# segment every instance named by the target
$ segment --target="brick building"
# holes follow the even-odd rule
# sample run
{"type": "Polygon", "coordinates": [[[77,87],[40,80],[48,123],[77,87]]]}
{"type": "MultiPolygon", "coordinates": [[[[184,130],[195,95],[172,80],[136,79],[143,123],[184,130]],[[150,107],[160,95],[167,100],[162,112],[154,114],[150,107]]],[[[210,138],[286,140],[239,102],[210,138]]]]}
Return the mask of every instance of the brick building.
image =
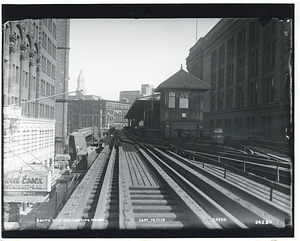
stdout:
{"type": "Polygon", "coordinates": [[[153,85],[147,84],[142,84],[141,87],[141,94],[142,96],[146,96],[153,95],[154,93],[154,89],[155,89],[153,85]]]}
{"type": "Polygon", "coordinates": [[[117,129],[121,129],[125,126],[127,126],[127,122],[124,118],[131,104],[115,101],[104,100],[99,98],[98,100],[94,99],[85,99],[81,98],[77,99],[68,100],[68,132],[71,133],[76,130],[87,127],[97,126],[98,128],[101,124],[101,129],[108,129],[113,126],[117,129]]]}
{"type": "Polygon", "coordinates": [[[130,90],[126,91],[120,91],[119,100],[125,102],[129,103],[133,103],[137,98],[141,97],[141,93],[140,90],[130,90]]]}
{"type": "Polygon", "coordinates": [[[291,61],[291,34],[291,22],[287,20],[281,21],[274,19],[263,25],[258,19],[221,19],[211,30],[192,47],[186,60],[187,68],[189,72],[212,86],[211,90],[204,93],[204,115],[203,126],[206,132],[210,132],[215,128],[222,128],[229,135],[242,135],[261,137],[284,138],[286,128],[290,127],[290,87],[292,72],[290,67],[291,61]]]}

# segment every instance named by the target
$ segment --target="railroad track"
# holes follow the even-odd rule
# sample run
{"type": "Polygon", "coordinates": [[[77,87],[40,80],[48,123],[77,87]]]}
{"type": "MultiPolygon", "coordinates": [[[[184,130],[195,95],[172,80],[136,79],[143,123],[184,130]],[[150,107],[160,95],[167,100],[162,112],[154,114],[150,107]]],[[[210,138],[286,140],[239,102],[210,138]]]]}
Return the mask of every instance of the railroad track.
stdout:
{"type": "Polygon", "coordinates": [[[164,151],[152,147],[136,144],[121,132],[117,142],[104,148],[92,165],[79,185],[50,227],[51,230],[60,229],[117,229],[174,229],[187,228],[218,229],[237,228],[241,229],[258,228],[283,228],[290,216],[290,210],[275,203],[255,195],[225,179],[219,177],[214,173],[203,170],[191,162],[187,164],[173,157],[164,151]]]}
{"type": "MultiPolygon", "coordinates": [[[[130,197],[131,208],[127,212],[127,216],[131,217],[131,224],[130,228],[135,228],[139,229],[152,228],[158,229],[159,228],[189,228],[193,227],[212,228],[220,228],[218,224],[207,220],[211,219],[207,213],[177,184],[173,181],[171,177],[144,152],[131,145],[125,144],[120,152],[122,162],[128,161],[129,154],[132,161],[132,163],[124,163],[125,169],[130,176],[130,181],[126,190],[130,197]],[[139,172],[133,174],[134,170],[139,172]]],[[[129,221],[123,218],[120,222],[124,223],[125,228],[129,221]]]]}

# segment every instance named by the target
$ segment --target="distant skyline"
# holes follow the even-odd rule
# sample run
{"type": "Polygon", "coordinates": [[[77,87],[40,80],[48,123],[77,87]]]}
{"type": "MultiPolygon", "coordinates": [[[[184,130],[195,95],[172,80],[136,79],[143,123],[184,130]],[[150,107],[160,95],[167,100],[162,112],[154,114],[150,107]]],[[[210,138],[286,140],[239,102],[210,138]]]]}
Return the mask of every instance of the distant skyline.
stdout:
{"type": "Polygon", "coordinates": [[[196,38],[204,37],[220,19],[217,18],[213,19],[101,19],[71,19],[70,34],[70,43],[69,92],[77,89],[77,79],[82,69],[85,81],[86,94],[92,94],[100,96],[104,99],[113,100],[119,100],[119,91],[132,90],[140,90],[142,84],[151,84],[156,88],[159,84],[175,73],[180,70],[181,66],[186,70],[186,59],[189,53],[189,49],[196,43],[196,38]]]}

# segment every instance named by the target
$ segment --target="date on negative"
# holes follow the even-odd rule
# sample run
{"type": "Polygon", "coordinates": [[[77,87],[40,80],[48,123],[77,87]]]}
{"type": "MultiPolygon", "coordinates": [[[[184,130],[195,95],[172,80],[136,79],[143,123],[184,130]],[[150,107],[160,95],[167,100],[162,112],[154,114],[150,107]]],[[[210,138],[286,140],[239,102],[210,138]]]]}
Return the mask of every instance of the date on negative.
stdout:
{"type": "Polygon", "coordinates": [[[272,222],[272,220],[255,220],[255,224],[260,225],[265,225],[273,223],[272,222]]]}
{"type": "Polygon", "coordinates": [[[145,222],[156,223],[154,222],[158,223],[161,222],[165,222],[165,219],[163,218],[139,218],[139,222],[145,222]]]}

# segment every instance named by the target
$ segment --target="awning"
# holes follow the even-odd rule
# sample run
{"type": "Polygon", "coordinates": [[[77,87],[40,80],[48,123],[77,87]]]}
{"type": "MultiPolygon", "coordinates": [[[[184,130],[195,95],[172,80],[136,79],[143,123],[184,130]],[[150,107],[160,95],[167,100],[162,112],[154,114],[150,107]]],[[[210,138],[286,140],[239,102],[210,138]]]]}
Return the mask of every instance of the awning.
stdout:
{"type": "Polygon", "coordinates": [[[141,113],[139,112],[146,106],[151,106],[151,102],[152,103],[156,105],[160,103],[160,93],[152,95],[141,97],[142,98],[137,98],[131,106],[124,118],[127,119],[133,119],[136,117],[137,113],[141,113]]]}

